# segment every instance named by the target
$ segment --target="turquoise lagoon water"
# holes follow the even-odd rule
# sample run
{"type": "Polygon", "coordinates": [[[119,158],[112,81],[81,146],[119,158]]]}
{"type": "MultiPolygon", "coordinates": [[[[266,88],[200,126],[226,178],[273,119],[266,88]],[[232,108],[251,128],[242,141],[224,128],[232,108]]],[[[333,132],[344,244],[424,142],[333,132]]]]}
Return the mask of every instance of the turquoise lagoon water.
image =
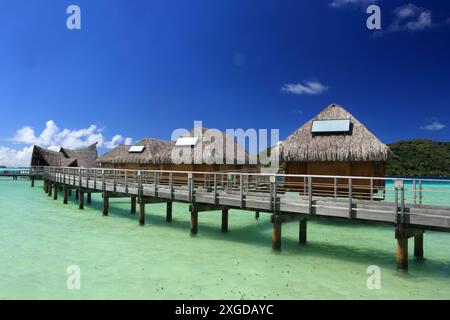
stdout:
{"type": "Polygon", "coordinates": [[[271,252],[271,225],[269,215],[262,213],[258,222],[251,212],[230,210],[229,233],[220,233],[220,212],[199,213],[199,235],[190,237],[190,216],[186,205],[174,204],[172,224],[165,223],[165,205],[147,205],[146,226],[138,227],[137,216],[129,214],[129,199],[111,199],[109,217],[102,217],[100,195],[93,196],[93,204],[85,206],[85,210],[79,210],[74,199],[67,205],[63,205],[61,197],[56,201],[44,194],[39,181],[34,189],[27,180],[0,179],[0,299],[317,299],[450,299],[450,234],[426,231],[424,248],[426,260],[422,262],[415,261],[412,255],[413,244],[410,239],[410,268],[408,273],[397,272],[395,262],[396,244],[393,227],[321,220],[308,222],[308,245],[298,246],[298,223],[283,224],[283,249],[281,253],[271,252]],[[368,275],[366,271],[369,264],[381,267],[381,289],[368,290],[366,283],[368,275]],[[81,289],[72,291],[67,288],[67,268],[71,265],[78,265],[81,271],[81,289]]]}

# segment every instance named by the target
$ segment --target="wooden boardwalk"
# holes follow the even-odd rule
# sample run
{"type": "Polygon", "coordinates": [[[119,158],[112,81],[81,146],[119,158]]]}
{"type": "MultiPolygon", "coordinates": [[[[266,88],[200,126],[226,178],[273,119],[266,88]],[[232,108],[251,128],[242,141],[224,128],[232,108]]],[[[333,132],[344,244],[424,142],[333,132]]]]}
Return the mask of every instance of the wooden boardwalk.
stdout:
{"type": "Polygon", "coordinates": [[[84,194],[87,194],[87,202],[90,203],[91,193],[103,193],[103,214],[108,215],[110,198],[126,197],[131,199],[131,213],[136,212],[136,203],[139,203],[139,221],[141,225],[145,224],[145,205],[153,203],[167,203],[167,221],[172,221],[172,202],[190,203],[191,225],[191,234],[198,233],[198,212],[217,210],[222,210],[222,231],[228,230],[228,209],[237,209],[254,211],[257,218],[261,212],[270,213],[273,226],[272,246],[274,250],[281,250],[281,239],[282,223],[295,220],[299,221],[299,242],[304,245],[307,240],[307,220],[317,217],[353,220],[389,224],[395,227],[395,236],[397,240],[397,265],[399,269],[406,270],[408,266],[408,238],[414,237],[414,253],[417,259],[423,258],[423,230],[432,230],[450,232],[450,190],[438,186],[449,181],[428,179],[423,180],[379,178],[258,174],[252,173],[161,171],[65,168],[43,167],[44,190],[57,200],[59,189],[63,191],[64,203],[67,203],[68,195],[71,190],[75,190],[81,210],[84,206],[84,194]]]}
{"type": "Polygon", "coordinates": [[[3,168],[1,169],[0,170],[0,177],[5,177],[14,178],[12,179],[16,180],[19,178],[29,178],[32,182],[33,186],[34,184],[34,180],[37,179],[42,178],[43,174],[43,172],[42,168],[33,168],[13,169],[3,168]]]}

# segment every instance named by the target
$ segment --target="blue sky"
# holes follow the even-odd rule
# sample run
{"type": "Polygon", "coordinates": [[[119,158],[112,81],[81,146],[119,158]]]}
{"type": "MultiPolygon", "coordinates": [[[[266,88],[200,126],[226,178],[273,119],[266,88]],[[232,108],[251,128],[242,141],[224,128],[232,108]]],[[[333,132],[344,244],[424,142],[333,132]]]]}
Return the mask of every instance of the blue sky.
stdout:
{"type": "Polygon", "coordinates": [[[384,142],[388,143],[402,139],[425,138],[450,141],[450,4],[444,1],[342,0],[305,1],[293,0],[223,1],[77,0],[1,0],[0,5],[0,162],[10,164],[26,163],[32,142],[54,147],[63,144],[69,147],[81,146],[100,138],[102,152],[128,138],[134,141],[144,137],[168,139],[175,128],[192,128],[194,120],[201,120],[206,128],[279,128],[281,140],[329,104],[335,102],[344,106],[384,142]],[[367,6],[375,3],[381,7],[382,32],[374,32],[366,28],[367,6]],[[66,25],[66,8],[74,3],[81,8],[81,30],[67,30],[66,25]]]}

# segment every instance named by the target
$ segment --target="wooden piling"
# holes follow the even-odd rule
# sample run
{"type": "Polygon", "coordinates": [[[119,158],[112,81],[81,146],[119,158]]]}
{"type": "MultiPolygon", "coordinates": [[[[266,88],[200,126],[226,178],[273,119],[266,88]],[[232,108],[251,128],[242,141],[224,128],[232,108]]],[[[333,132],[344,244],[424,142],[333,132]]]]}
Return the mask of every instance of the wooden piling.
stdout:
{"type": "Polygon", "coordinates": [[[397,255],[396,259],[397,263],[397,269],[400,271],[407,271],[408,267],[408,239],[404,237],[398,237],[397,240],[397,255]]]}
{"type": "Polygon", "coordinates": [[[223,232],[227,232],[228,230],[228,208],[223,208],[222,211],[222,220],[221,231],[223,232]]]}
{"type": "Polygon", "coordinates": [[[72,191],[70,188],[68,191],[68,196],[71,197],[72,195],[72,191]]]}
{"type": "Polygon", "coordinates": [[[136,197],[131,197],[131,214],[135,214],[136,212],[136,197]]]}
{"type": "Polygon", "coordinates": [[[68,203],[68,191],[66,186],[63,186],[63,203],[66,204],[68,203]]]}
{"type": "Polygon", "coordinates": [[[305,218],[303,218],[299,220],[299,243],[302,244],[306,244],[307,240],[307,219],[305,218]]]}
{"type": "Polygon", "coordinates": [[[423,232],[422,234],[414,236],[414,254],[415,258],[419,260],[423,260],[424,256],[423,245],[423,232]]]}
{"type": "Polygon", "coordinates": [[[57,200],[58,198],[58,185],[56,184],[54,184],[53,197],[54,200],[57,200]]]}
{"type": "Polygon", "coordinates": [[[79,198],[79,192],[78,188],[75,192],[75,199],[78,200],[79,198]]]}
{"type": "Polygon", "coordinates": [[[274,220],[273,223],[272,242],[272,249],[275,250],[281,250],[281,222],[277,221],[274,220]]]}
{"type": "Polygon", "coordinates": [[[168,222],[172,222],[172,211],[173,203],[171,202],[167,202],[166,207],[166,221],[168,222]]]}
{"type": "Polygon", "coordinates": [[[109,197],[107,193],[108,192],[103,192],[103,214],[104,216],[108,216],[109,210],[109,197]]]}
{"type": "Polygon", "coordinates": [[[260,217],[260,212],[259,211],[255,211],[255,218],[257,221],[260,217]]]}
{"type": "Polygon", "coordinates": [[[83,210],[84,208],[84,192],[80,190],[79,193],[79,209],[83,210]]]}
{"type": "Polygon", "coordinates": [[[92,201],[92,197],[90,192],[88,192],[87,195],[87,202],[89,205],[92,201]]]}
{"type": "Polygon", "coordinates": [[[140,208],[139,224],[142,226],[145,225],[145,201],[144,201],[141,199],[139,204],[140,208]]]}
{"type": "Polygon", "coordinates": [[[198,210],[194,208],[192,208],[191,213],[191,233],[192,235],[196,235],[198,232],[198,210]]]}
{"type": "Polygon", "coordinates": [[[31,187],[33,188],[35,186],[35,182],[34,177],[31,177],[31,187]]]}
{"type": "Polygon", "coordinates": [[[48,184],[48,188],[47,186],[48,190],[48,196],[51,197],[52,195],[52,184],[50,181],[48,184]]]}

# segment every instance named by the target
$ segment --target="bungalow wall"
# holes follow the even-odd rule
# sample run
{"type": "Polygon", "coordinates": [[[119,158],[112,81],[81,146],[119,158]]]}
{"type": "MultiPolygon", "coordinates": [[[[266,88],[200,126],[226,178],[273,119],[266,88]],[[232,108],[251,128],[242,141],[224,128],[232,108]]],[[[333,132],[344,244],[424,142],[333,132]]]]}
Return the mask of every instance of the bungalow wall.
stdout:
{"type": "MultiPolygon", "coordinates": [[[[355,162],[349,162],[338,161],[334,162],[286,162],[286,174],[313,175],[348,176],[375,177],[385,177],[385,166],[384,162],[365,161],[355,162]]],[[[318,195],[329,196],[334,195],[334,178],[313,178],[312,184],[313,194],[318,195]]],[[[370,180],[360,179],[352,179],[352,196],[356,198],[370,198],[370,180]]],[[[286,188],[294,191],[298,191],[302,194],[307,194],[307,185],[304,178],[286,177],[286,188]]],[[[337,178],[337,190],[338,196],[348,196],[348,179],[337,178]]],[[[379,190],[383,193],[384,185],[384,181],[373,180],[374,191],[379,190]]]]}

